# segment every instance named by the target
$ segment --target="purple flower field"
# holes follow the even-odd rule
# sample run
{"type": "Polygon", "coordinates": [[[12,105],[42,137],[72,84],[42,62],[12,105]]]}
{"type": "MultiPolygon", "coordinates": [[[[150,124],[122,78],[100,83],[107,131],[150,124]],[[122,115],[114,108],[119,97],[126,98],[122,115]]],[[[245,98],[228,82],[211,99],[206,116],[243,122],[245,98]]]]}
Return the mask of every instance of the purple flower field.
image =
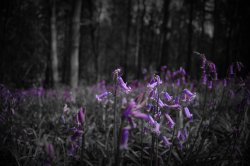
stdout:
{"type": "Polygon", "coordinates": [[[229,66],[227,77],[218,79],[215,64],[201,56],[201,77],[199,81],[190,80],[184,68],[180,68],[174,71],[164,66],[160,73],[152,75],[145,73],[144,79],[126,83],[123,79],[123,72],[120,68],[113,71],[113,80],[107,85],[104,80],[91,86],[79,87],[74,91],[66,88],[54,89],[46,89],[42,87],[33,87],[29,89],[10,89],[4,85],[0,85],[0,126],[1,156],[8,165],[126,165],[146,165],[150,166],[163,165],[247,165],[249,149],[249,129],[250,77],[242,78],[240,73],[244,68],[241,62],[236,62],[229,66]]]}

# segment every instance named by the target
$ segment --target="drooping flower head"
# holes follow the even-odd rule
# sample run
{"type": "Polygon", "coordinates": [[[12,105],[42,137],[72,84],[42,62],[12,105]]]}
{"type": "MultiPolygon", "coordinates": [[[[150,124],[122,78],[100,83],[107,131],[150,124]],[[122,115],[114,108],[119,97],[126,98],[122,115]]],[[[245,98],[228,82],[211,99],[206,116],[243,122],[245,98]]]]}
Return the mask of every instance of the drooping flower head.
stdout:
{"type": "Polygon", "coordinates": [[[182,76],[185,76],[186,74],[186,72],[184,68],[182,67],[180,67],[179,72],[182,76]]]}
{"type": "Polygon", "coordinates": [[[162,140],[165,146],[168,148],[172,145],[171,144],[166,136],[162,136],[162,140]]]}
{"type": "Polygon", "coordinates": [[[187,107],[184,107],[184,112],[187,118],[191,120],[192,120],[193,115],[192,115],[187,107]]]}
{"type": "Polygon", "coordinates": [[[163,101],[159,98],[155,100],[158,100],[158,104],[159,108],[162,108],[166,106],[165,102],[164,104],[163,101]]]}
{"type": "Polygon", "coordinates": [[[130,127],[124,127],[122,130],[122,134],[120,142],[120,147],[121,151],[123,149],[126,149],[124,150],[128,149],[128,140],[130,127]]]}
{"type": "Polygon", "coordinates": [[[161,71],[163,71],[164,72],[167,68],[167,66],[165,65],[163,66],[161,66],[161,71]]]}
{"type": "Polygon", "coordinates": [[[83,125],[85,120],[85,109],[81,107],[78,113],[77,114],[77,118],[76,118],[78,125],[83,125]]]}
{"type": "Polygon", "coordinates": [[[141,119],[148,121],[149,117],[150,116],[146,114],[139,111],[133,111],[131,114],[132,116],[136,118],[141,119]]]}
{"type": "Polygon", "coordinates": [[[54,147],[51,143],[47,143],[46,145],[45,143],[45,151],[51,160],[55,158],[55,154],[54,147]]]}
{"type": "Polygon", "coordinates": [[[123,90],[122,91],[126,93],[127,94],[131,91],[131,87],[127,86],[127,85],[120,76],[117,78],[117,79],[119,87],[123,90]]]}
{"type": "Polygon", "coordinates": [[[170,101],[171,101],[173,97],[168,94],[168,92],[164,92],[164,96],[165,100],[169,102],[170,101]]]}
{"type": "Polygon", "coordinates": [[[95,96],[98,102],[100,102],[107,97],[110,93],[106,91],[107,92],[104,92],[100,94],[95,96]]]}
{"type": "Polygon", "coordinates": [[[196,94],[191,92],[190,90],[186,89],[183,90],[184,100],[191,101],[196,97],[196,94]]]}
{"type": "Polygon", "coordinates": [[[172,119],[169,114],[166,113],[165,116],[167,120],[167,125],[170,127],[168,128],[173,128],[175,124],[175,123],[172,119]]]}
{"type": "Polygon", "coordinates": [[[162,82],[159,76],[160,75],[156,75],[152,78],[154,79],[151,79],[147,86],[149,89],[153,89],[157,86],[161,84],[162,84],[162,82]]]}
{"type": "Polygon", "coordinates": [[[179,129],[177,133],[177,139],[180,141],[185,141],[187,139],[188,135],[187,128],[182,128],[184,129],[179,129]]]}

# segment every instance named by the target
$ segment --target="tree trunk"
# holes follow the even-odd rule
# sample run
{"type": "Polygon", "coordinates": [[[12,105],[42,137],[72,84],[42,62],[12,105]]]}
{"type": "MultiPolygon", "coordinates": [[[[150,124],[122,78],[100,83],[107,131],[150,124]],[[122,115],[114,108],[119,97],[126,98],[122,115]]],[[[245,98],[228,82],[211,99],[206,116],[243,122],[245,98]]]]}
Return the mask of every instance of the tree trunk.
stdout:
{"type": "Polygon", "coordinates": [[[189,3],[190,3],[189,16],[188,32],[188,50],[187,48],[188,52],[187,57],[186,68],[190,75],[191,75],[192,59],[191,60],[192,52],[192,45],[193,29],[192,25],[193,19],[193,0],[190,0],[189,3]]]}
{"type": "Polygon", "coordinates": [[[59,82],[58,66],[58,62],[57,47],[57,37],[56,20],[56,4],[55,0],[52,0],[51,13],[51,20],[50,18],[51,24],[51,56],[52,64],[51,62],[52,68],[52,74],[53,82],[53,86],[56,87],[59,82]]]}
{"type": "Polygon", "coordinates": [[[127,72],[128,74],[127,67],[127,60],[129,47],[129,43],[130,29],[131,13],[130,14],[131,10],[131,0],[128,0],[127,9],[127,23],[126,28],[125,41],[124,56],[123,64],[124,72],[124,78],[126,81],[127,77],[127,72]]]}
{"type": "Polygon", "coordinates": [[[72,21],[72,43],[70,61],[71,66],[70,75],[70,84],[71,88],[75,89],[78,85],[79,73],[79,51],[80,33],[80,24],[81,8],[82,0],[76,0],[74,5],[74,9],[72,21]]]}
{"type": "Polygon", "coordinates": [[[138,12],[138,21],[137,28],[136,49],[136,59],[135,59],[137,71],[137,78],[139,79],[141,75],[142,59],[141,47],[142,43],[143,30],[143,26],[145,11],[145,0],[142,0],[142,9],[139,8],[141,8],[140,5],[140,0],[138,0],[139,11],[138,12]]]}
{"type": "Polygon", "coordinates": [[[160,53],[160,57],[159,70],[161,66],[166,65],[166,64],[168,60],[168,42],[167,40],[168,28],[169,12],[168,7],[169,9],[170,0],[164,0],[163,9],[162,13],[164,13],[163,22],[161,28],[161,34],[162,32],[160,44],[161,46],[160,53]]]}
{"type": "Polygon", "coordinates": [[[219,17],[218,14],[218,4],[217,0],[214,0],[214,4],[213,19],[213,24],[214,28],[213,32],[212,47],[211,59],[212,61],[216,60],[214,58],[216,54],[216,43],[217,31],[218,17],[219,17]]]}

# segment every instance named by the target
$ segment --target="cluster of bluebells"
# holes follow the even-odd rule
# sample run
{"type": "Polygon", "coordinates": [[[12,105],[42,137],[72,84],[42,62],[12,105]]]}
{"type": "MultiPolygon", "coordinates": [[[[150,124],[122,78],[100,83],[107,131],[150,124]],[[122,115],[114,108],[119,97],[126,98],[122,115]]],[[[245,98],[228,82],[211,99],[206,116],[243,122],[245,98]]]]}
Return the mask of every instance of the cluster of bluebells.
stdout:
{"type": "Polygon", "coordinates": [[[171,82],[175,83],[176,86],[180,86],[181,84],[185,84],[186,82],[186,72],[184,68],[182,67],[180,67],[180,68],[174,71],[168,70],[165,69],[164,72],[165,73],[164,76],[164,80],[167,82],[171,82]]]}
{"type": "Polygon", "coordinates": [[[205,55],[201,54],[199,54],[201,57],[202,62],[201,64],[202,74],[201,78],[202,82],[202,84],[207,86],[209,90],[213,88],[213,81],[219,80],[218,79],[218,75],[216,69],[216,65],[212,62],[206,59],[205,55]]]}
{"type": "MultiPolygon", "coordinates": [[[[138,95],[135,99],[131,99],[127,104],[121,115],[123,120],[126,121],[126,126],[122,128],[120,143],[120,149],[127,149],[128,145],[129,133],[131,129],[137,128],[137,124],[138,120],[143,121],[144,125],[144,130],[151,133],[161,139],[163,143],[166,147],[170,147],[171,143],[169,138],[162,134],[161,125],[166,125],[169,129],[173,129],[176,123],[172,115],[171,110],[176,111],[183,111],[186,117],[190,121],[192,121],[193,116],[190,112],[187,106],[191,101],[195,98],[196,94],[185,88],[180,95],[175,97],[172,96],[166,91],[159,92],[160,87],[164,85],[159,75],[154,75],[149,81],[146,86],[147,90],[143,93],[138,95]],[[162,116],[167,123],[161,124],[161,120],[162,116]]],[[[113,77],[117,83],[118,87],[126,94],[127,94],[133,90],[122,80],[121,74],[120,76],[121,70],[117,68],[113,73],[113,77]]],[[[187,136],[187,129],[180,128],[178,131],[178,140],[183,141],[187,136]]],[[[101,94],[96,95],[96,101],[100,102],[108,96],[109,92],[104,92],[101,94]]],[[[180,75],[182,78],[186,73],[184,69],[180,68],[181,69],[174,73],[175,76],[180,75]]]]}
{"type": "Polygon", "coordinates": [[[240,62],[234,62],[236,63],[232,63],[229,68],[229,76],[231,76],[231,77],[235,75],[240,72],[241,72],[242,68],[244,67],[242,63],[240,62]]]}
{"type": "Polygon", "coordinates": [[[79,147],[79,142],[81,137],[84,133],[85,113],[86,113],[85,108],[83,108],[81,107],[78,112],[75,116],[75,126],[69,130],[73,133],[72,134],[68,140],[68,155],[73,156],[74,156],[76,152],[79,147]]]}

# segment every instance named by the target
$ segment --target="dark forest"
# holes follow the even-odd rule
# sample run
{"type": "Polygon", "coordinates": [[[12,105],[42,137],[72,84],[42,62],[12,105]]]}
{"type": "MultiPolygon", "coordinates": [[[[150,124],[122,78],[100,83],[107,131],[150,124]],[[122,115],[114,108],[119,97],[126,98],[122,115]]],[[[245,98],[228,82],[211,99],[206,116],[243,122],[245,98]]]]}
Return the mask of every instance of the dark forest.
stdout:
{"type": "Polygon", "coordinates": [[[128,165],[145,165],[149,166],[170,165],[247,165],[250,152],[250,126],[249,122],[250,88],[249,62],[250,52],[250,6],[248,0],[52,0],[1,0],[0,5],[0,165],[107,165],[111,166],[128,165]]]}

